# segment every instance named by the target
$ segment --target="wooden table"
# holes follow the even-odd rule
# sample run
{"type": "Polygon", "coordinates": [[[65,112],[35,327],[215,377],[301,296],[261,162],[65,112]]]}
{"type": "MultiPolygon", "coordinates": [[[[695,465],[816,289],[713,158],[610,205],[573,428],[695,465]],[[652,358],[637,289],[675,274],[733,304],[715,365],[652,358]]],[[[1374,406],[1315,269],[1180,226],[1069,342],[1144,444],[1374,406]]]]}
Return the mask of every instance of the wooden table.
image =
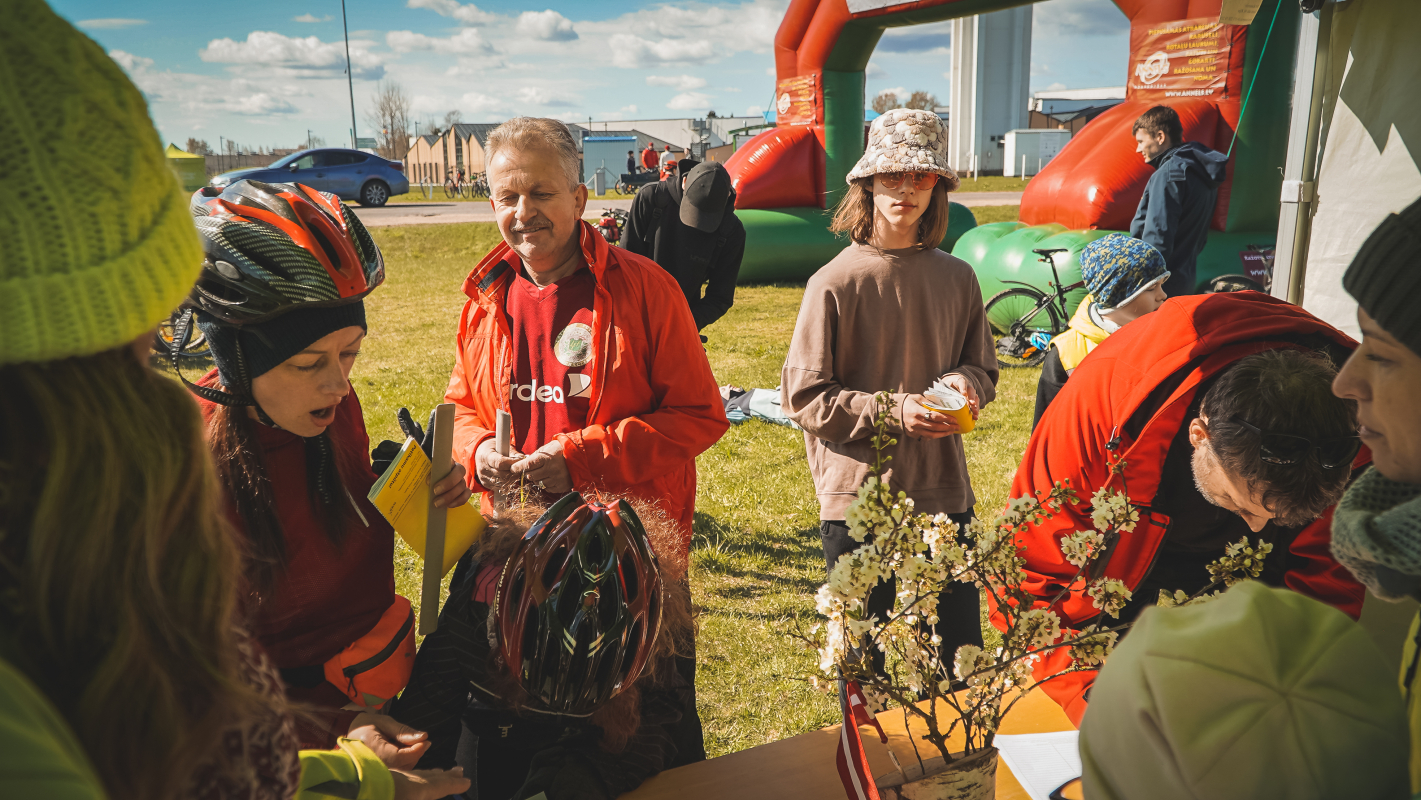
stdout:
{"type": "MultiPolygon", "coordinates": [[[[837,725],[661,773],[623,797],[632,800],[739,800],[837,800],[846,796],[835,765],[840,729],[837,725]]],[[[1003,721],[1000,733],[1013,734],[1066,731],[1074,728],[1059,706],[1039,690],[1033,690],[1014,707],[1003,721]]],[[[890,740],[884,746],[870,727],[861,730],[865,750],[875,779],[897,771],[885,749],[891,746],[903,764],[912,759],[913,747],[907,736],[902,711],[887,711],[878,718],[890,740]]],[[[997,800],[1030,800],[1004,762],[997,767],[997,800]]]]}

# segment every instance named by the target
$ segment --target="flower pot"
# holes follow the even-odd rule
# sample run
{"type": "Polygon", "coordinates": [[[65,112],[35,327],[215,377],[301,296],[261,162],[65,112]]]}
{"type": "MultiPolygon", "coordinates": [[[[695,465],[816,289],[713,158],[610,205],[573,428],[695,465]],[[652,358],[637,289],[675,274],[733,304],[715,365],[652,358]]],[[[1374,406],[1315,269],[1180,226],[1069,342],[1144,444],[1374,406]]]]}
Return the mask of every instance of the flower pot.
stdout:
{"type": "Polygon", "coordinates": [[[998,750],[993,746],[967,756],[959,756],[946,765],[941,757],[928,759],[919,766],[916,762],[902,766],[902,772],[897,772],[876,781],[882,800],[992,800],[995,796],[995,779],[998,761],[998,750]]]}

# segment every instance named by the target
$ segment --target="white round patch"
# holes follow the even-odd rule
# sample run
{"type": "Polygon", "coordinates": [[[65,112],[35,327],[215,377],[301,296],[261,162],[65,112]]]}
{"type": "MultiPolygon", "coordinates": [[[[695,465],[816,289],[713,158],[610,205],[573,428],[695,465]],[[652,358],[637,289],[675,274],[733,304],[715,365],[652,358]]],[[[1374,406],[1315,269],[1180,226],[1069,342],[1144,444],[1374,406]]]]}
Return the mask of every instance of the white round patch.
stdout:
{"type": "Polygon", "coordinates": [[[554,354],[558,361],[565,366],[574,368],[586,365],[592,358],[592,330],[588,324],[575,322],[570,324],[557,335],[553,344],[554,354]]]}

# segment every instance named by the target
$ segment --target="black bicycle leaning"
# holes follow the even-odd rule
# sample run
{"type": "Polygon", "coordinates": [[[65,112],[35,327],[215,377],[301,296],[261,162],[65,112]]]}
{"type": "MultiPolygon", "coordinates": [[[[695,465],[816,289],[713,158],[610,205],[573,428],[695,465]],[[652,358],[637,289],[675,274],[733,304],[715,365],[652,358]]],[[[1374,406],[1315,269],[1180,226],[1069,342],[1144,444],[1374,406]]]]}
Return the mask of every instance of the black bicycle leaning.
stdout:
{"type": "Polygon", "coordinates": [[[996,341],[997,361],[1002,368],[1037,367],[1045,360],[1046,350],[1045,342],[1066,330],[1070,316],[1067,303],[1068,293],[1084,286],[1084,281],[1062,287],[1054,260],[1056,254],[1070,252],[1065,248],[1055,249],[1034,249],[1039,261],[1050,264],[1053,280],[1049,284],[1053,294],[1048,294],[1027,283],[1019,281],[1002,281],[1015,287],[996,294],[986,303],[985,312],[996,341]]]}

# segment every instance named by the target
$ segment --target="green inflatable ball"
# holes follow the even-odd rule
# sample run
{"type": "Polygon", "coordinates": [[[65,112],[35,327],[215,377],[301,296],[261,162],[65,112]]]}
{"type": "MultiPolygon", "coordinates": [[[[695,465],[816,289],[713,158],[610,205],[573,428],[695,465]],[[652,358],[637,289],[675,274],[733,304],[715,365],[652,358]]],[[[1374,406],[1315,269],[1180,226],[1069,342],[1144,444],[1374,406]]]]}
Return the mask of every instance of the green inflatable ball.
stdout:
{"type": "Polygon", "coordinates": [[[1003,237],[1026,226],[1022,222],[1014,221],[991,223],[978,226],[959,236],[950,253],[974,267],[980,283],[985,280],[982,266],[985,262],[988,251],[1003,237]]]}
{"type": "Polygon", "coordinates": [[[1064,226],[1056,223],[1021,227],[1006,234],[995,241],[979,262],[974,264],[985,302],[995,295],[1012,287],[1007,281],[1019,281],[1035,284],[1030,278],[1035,274],[1031,266],[1038,258],[1031,250],[1040,246],[1040,242],[1066,230],[1064,226]]]}
{"type": "Polygon", "coordinates": [[[949,224],[942,241],[938,246],[938,249],[952,253],[956,244],[962,236],[978,227],[975,216],[969,208],[953,201],[949,206],[949,224]]]}

